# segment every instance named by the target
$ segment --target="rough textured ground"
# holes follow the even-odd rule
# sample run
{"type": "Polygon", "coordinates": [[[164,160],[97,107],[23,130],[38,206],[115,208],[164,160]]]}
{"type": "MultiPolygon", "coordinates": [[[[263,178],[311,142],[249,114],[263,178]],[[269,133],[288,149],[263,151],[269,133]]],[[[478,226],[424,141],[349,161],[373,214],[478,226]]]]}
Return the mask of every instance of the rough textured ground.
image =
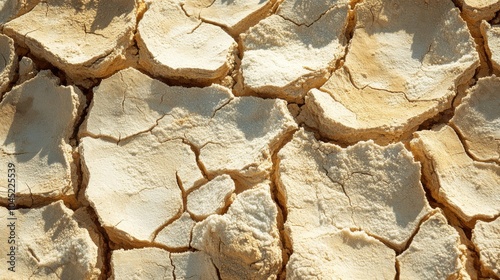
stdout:
{"type": "Polygon", "coordinates": [[[6,0],[0,2],[0,256],[0,279],[453,279],[500,279],[500,77],[500,0],[286,0],[6,0]]]}

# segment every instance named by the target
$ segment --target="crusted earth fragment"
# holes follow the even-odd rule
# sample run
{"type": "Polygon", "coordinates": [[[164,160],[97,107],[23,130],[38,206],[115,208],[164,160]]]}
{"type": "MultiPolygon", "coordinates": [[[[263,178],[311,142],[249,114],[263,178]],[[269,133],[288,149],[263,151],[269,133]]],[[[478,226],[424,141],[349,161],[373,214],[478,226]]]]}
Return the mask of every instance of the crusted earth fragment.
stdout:
{"type": "MultiPolygon", "coordinates": [[[[249,187],[268,178],[271,171],[271,155],[284,136],[296,127],[283,101],[265,100],[253,97],[234,98],[227,89],[216,85],[206,88],[192,88],[170,87],[129,67],[104,80],[95,92],[87,117],[80,130],[81,144],[80,148],[86,185],[86,196],[112,240],[117,243],[130,244],[153,241],[155,232],[181,215],[183,208],[182,192],[188,192],[188,211],[192,208],[189,203],[204,186],[197,190],[191,191],[207,181],[202,171],[212,177],[226,173],[233,174],[249,187]],[[122,212],[111,211],[121,204],[122,212]]],[[[223,205],[211,209],[217,213],[226,205],[224,196],[223,205]]],[[[194,214],[200,218],[212,212],[194,214]]],[[[221,179],[231,180],[228,175],[221,179]]]]}
{"type": "Polygon", "coordinates": [[[473,230],[472,240],[476,247],[480,258],[481,270],[485,276],[500,278],[500,218],[496,218],[495,220],[490,222],[478,221],[473,230]]]}
{"type": "MultiPolygon", "coordinates": [[[[16,192],[16,204],[26,206],[33,206],[34,200],[38,203],[49,200],[63,199],[68,202],[75,203],[76,185],[76,168],[72,154],[73,150],[69,143],[76,123],[83,109],[82,95],[80,90],[73,86],[59,86],[59,79],[55,77],[48,71],[42,71],[34,78],[14,88],[4,96],[0,106],[0,161],[16,164],[17,183],[16,192]]],[[[0,200],[5,203],[7,199],[7,191],[4,187],[0,192],[0,200]]],[[[7,174],[7,164],[0,164],[0,172],[7,174]]]]}
{"type": "Polygon", "coordinates": [[[10,243],[10,246],[15,246],[15,272],[7,271],[11,252],[8,246],[0,246],[0,260],[3,264],[0,268],[0,279],[7,279],[5,275],[14,275],[19,279],[98,279],[103,265],[103,258],[101,250],[103,244],[93,224],[89,223],[84,208],[78,210],[74,212],[66,207],[62,201],[58,201],[42,208],[22,209],[10,211],[0,206],[0,218],[4,221],[8,221],[14,226],[1,226],[0,233],[7,242],[7,237],[14,236],[15,243],[10,243]],[[16,219],[8,220],[7,217],[16,219]]]}
{"type": "Polygon", "coordinates": [[[34,62],[28,57],[25,56],[20,59],[19,64],[19,77],[15,85],[19,85],[32,78],[35,77],[38,72],[38,71],[34,62]]]}
{"type": "Polygon", "coordinates": [[[496,0],[458,0],[458,2],[461,6],[463,15],[466,20],[471,22],[475,24],[475,23],[479,23],[483,20],[489,21],[493,19],[498,11],[500,11],[500,1],[496,0]]]}
{"type": "MultiPolygon", "coordinates": [[[[296,133],[291,141],[278,153],[279,161],[278,187],[284,198],[288,212],[285,229],[293,248],[292,260],[302,263],[301,257],[306,255],[317,258],[316,262],[329,262],[327,256],[313,256],[308,248],[311,236],[319,236],[329,233],[321,238],[329,239],[332,232],[344,229],[361,230],[385,243],[397,250],[402,250],[406,243],[416,230],[420,222],[431,210],[420,182],[420,167],[402,144],[394,144],[384,147],[379,146],[371,142],[365,142],[343,149],[336,145],[317,141],[310,133],[301,130],[296,133]]],[[[316,273],[328,274],[326,267],[318,266],[316,273]]],[[[326,244],[333,244],[337,241],[325,240],[326,244]]],[[[286,271],[293,275],[300,272],[286,271]]]]}
{"type": "Polygon", "coordinates": [[[478,80],[477,84],[469,90],[468,95],[463,99],[461,104],[456,108],[454,116],[451,121],[452,125],[456,128],[458,133],[462,136],[466,150],[473,155],[475,159],[482,161],[492,161],[500,164],[500,99],[498,93],[500,89],[500,78],[494,77],[486,77],[478,80]]]}
{"type": "Polygon", "coordinates": [[[14,45],[14,41],[10,38],[4,35],[0,34],[0,54],[3,58],[0,62],[0,101],[3,94],[8,88],[10,84],[13,80],[16,69],[18,65],[17,57],[16,57],[14,45]]]}
{"type": "MultiPolygon", "coordinates": [[[[170,87],[141,73],[134,69],[128,68],[103,81],[97,90],[91,105],[88,116],[80,132],[80,136],[100,137],[117,141],[150,131],[161,143],[179,138],[197,152],[200,165],[211,179],[217,175],[228,174],[245,186],[250,186],[268,178],[272,167],[271,155],[285,137],[295,130],[297,126],[289,112],[283,100],[266,100],[254,97],[234,97],[227,88],[216,85],[204,88],[170,87]]],[[[183,185],[184,190],[188,191],[193,187],[193,183],[183,185]]]]}
{"type": "Polygon", "coordinates": [[[201,220],[212,214],[222,214],[222,210],[229,204],[231,196],[235,190],[235,186],[233,181],[229,175],[224,175],[213,178],[213,180],[202,186],[198,189],[190,193],[187,197],[187,210],[195,217],[201,220]]]}
{"type": "Polygon", "coordinates": [[[278,1],[274,0],[234,0],[230,1],[224,0],[204,0],[200,1],[194,0],[185,0],[182,6],[183,9],[188,15],[200,18],[202,21],[215,24],[224,28],[230,34],[234,37],[245,31],[248,27],[252,26],[265,17],[270,15],[273,8],[274,8],[278,1]]]}
{"type": "Polygon", "coordinates": [[[411,142],[411,149],[415,156],[421,163],[426,186],[431,192],[434,199],[447,206],[464,222],[469,223],[476,219],[491,219],[500,214],[500,170],[500,165],[493,163],[474,162],[466,153],[459,138],[453,129],[445,124],[430,130],[416,132],[415,137],[411,142]]]}
{"type": "Polygon", "coordinates": [[[167,78],[204,84],[209,84],[222,78],[227,74],[234,60],[233,54],[236,44],[231,36],[217,26],[206,23],[195,17],[188,17],[179,1],[171,0],[161,0],[148,2],[148,8],[138,26],[137,40],[140,51],[139,56],[139,64],[154,75],[167,78]]]}
{"type": "Polygon", "coordinates": [[[201,222],[197,223],[193,231],[192,247],[208,254],[212,259],[220,274],[221,279],[276,279],[277,275],[282,264],[282,249],[277,226],[277,210],[276,205],[272,199],[269,186],[263,184],[240,193],[224,215],[212,215],[201,222]]]}
{"type": "Polygon", "coordinates": [[[217,271],[210,257],[205,253],[201,251],[193,251],[195,252],[188,251],[190,252],[176,253],[172,253],[171,256],[172,263],[174,267],[175,280],[202,279],[211,280],[215,280],[219,279],[217,273],[217,271]]]}
{"type": "Polygon", "coordinates": [[[333,73],[326,84],[319,89],[313,89],[307,93],[305,109],[299,119],[309,126],[318,129],[323,137],[346,143],[352,144],[358,141],[372,139],[381,144],[386,144],[407,137],[424,121],[451,107],[451,103],[458,87],[471,79],[479,62],[474,43],[464,21],[460,18],[458,9],[454,7],[452,1],[390,1],[370,0],[357,4],[355,8],[356,24],[343,67],[333,73]],[[415,19],[420,19],[419,24],[415,24],[415,19]]]}
{"type": "MultiPolygon", "coordinates": [[[[241,69],[243,73],[245,91],[254,92],[261,96],[282,98],[289,101],[302,102],[305,94],[309,89],[321,86],[327,79],[336,62],[344,56],[347,40],[344,34],[348,21],[348,2],[344,0],[334,1],[328,1],[327,5],[322,5],[319,13],[313,1],[307,0],[304,4],[304,13],[319,16],[309,25],[301,25],[285,18],[279,13],[268,17],[249,29],[242,37],[242,42],[244,54],[241,64],[241,69]]],[[[286,16],[290,13],[300,16],[305,15],[290,8],[283,8],[287,11],[286,16]]]]}
{"type": "Polygon", "coordinates": [[[176,279],[173,274],[174,267],[172,265],[170,259],[170,252],[157,248],[140,248],[142,249],[120,250],[115,250],[112,252],[111,261],[112,274],[110,279],[114,280],[125,279],[157,279],[172,280],[176,279]]]}
{"type": "Polygon", "coordinates": [[[280,159],[279,172],[279,186],[285,197],[288,211],[288,219],[285,225],[292,241],[304,231],[320,230],[324,228],[351,229],[360,229],[382,240],[396,249],[402,249],[422,219],[430,210],[420,180],[420,166],[402,144],[394,144],[384,147],[379,146],[371,142],[365,142],[343,149],[336,145],[317,141],[311,134],[301,130],[295,134],[293,139],[278,154],[280,159]]]}
{"type": "Polygon", "coordinates": [[[461,244],[459,234],[452,226],[448,225],[446,218],[440,212],[436,212],[425,221],[423,222],[408,248],[400,255],[397,258],[398,265],[400,273],[400,279],[471,279],[465,270],[464,255],[466,250],[465,245],[461,244]]]}
{"type": "Polygon", "coordinates": [[[189,248],[190,244],[192,230],[196,222],[190,217],[190,214],[185,212],[179,218],[168,225],[159,232],[156,236],[154,240],[155,243],[158,243],[167,247],[170,249],[184,249],[189,248]]]}
{"type": "Polygon", "coordinates": [[[3,24],[8,21],[20,16],[29,11],[42,0],[5,0],[0,3],[0,24],[3,24]]]}
{"type": "Polygon", "coordinates": [[[312,231],[296,242],[293,246],[298,249],[292,254],[287,265],[287,279],[362,279],[369,275],[374,279],[395,279],[396,275],[396,270],[394,265],[395,259],[395,252],[376,239],[367,235],[362,231],[355,231],[353,232],[348,229],[338,230],[325,230],[323,231],[312,231]]]}
{"type": "MultiPolygon", "coordinates": [[[[496,25],[491,26],[488,22],[484,21],[481,24],[481,32],[484,39],[485,48],[486,52],[495,71],[497,75],[500,73],[500,26],[496,25]]],[[[500,0],[498,3],[500,4],[500,0]]]]}
{"type": "Polygon", "coordinates": [[[500,0],[0,0],[0,221],[0,280],[23,279],[256,279],[445,279],[500,280],[500,94],[500,0]]]}
{"type": "Polygon", "coordinates": [[[85,196],[95,210],[103,227],[107,230],[109,237],[116,243],[152,242],[157,229],[180,215],[183,207],[182,194],[177,182],[178,175],[184,183],[203,180],[203,176],[197,166],[195,156],[190,147],[178,139],[159,143],[155,137],[148,133],[136,137],[118,144],[100,139],[85,137],[81,140],[80,152],[82,156],[83,168],[87,183],[85,196]]]}
{"type": "Polygon", "coordinates": [[[70,0],[51,0],[49,1],[42,1],[29,12],[5,24],[3,32],[14,39],[20,45],[26,47],[35,55],[44,59],[65,72],[70,79],[74,80],[77,84],[88,85],[89,80],[105,77],[126,66],[127,49],[131,46],[136,23],[136,0],[114,0],[82,1],[77,4],[70,0]]]}

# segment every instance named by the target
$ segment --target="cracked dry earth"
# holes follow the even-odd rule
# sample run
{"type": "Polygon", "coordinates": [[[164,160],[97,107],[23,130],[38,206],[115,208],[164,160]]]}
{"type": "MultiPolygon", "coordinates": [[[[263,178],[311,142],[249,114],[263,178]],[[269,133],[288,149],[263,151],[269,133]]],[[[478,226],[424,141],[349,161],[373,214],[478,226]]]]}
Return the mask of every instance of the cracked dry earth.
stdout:
{"type": "Polygon", "coordinates": [[[500,77],[500,0],[181,0],[5,0],[0,3],[0,221],[0,279],[500,279],[500,77]]]}

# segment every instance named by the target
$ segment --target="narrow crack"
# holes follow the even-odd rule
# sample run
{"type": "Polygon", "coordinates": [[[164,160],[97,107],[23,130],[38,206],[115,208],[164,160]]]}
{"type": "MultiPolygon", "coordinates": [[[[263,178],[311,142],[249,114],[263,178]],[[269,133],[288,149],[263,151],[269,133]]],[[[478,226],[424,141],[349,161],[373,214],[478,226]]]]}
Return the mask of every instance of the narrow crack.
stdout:
{"type": "MultiPolygon", "coordinates": [[[[81,133],[81,138],[86,137],[95,138],[93,139],[98,139],[114,143],[119,146],[123,141],[128,141],[140,135],[148,133],[152,133],[153,130],[158,126],[160,121],[165,117],[168,116],[172,116],[169,114],[165,114],[155,120],[155,124],[152,124],[150,127],[127,136],[123,137],[122,138],[120,134],[117,138],[113,136],[104,134],[95,134],[91,132],[87,131],[81,133]]],[[[177,139],[182,139],[180,138],[171,138],[173,139],[168,139],[163,141],[157,140],[161,143],[177,139]]]]}
{"type": "Polygon", "coordinates": [[[395,266],[396,274],[394,279],[396,280],[400,280],[401,274],[401,270],[399,262],[396,258],[395,260],[395,266]]]}
{"type": "MultiPolygon", "coordinates": [[[[90,218],[94,225],[94,227],[102,242],[103,246],[101,248],[100,244],[96,244],[98,247],[98,251],[102,258],[102,263],[101,274],[99,277],[100,280],[105,280],[110,278],[112,273],[111,266],[111,255],[112,251],[110,246],[111,242],[107,232],[104,228],[100,223],[97,214],[93,208],[94,207],[86,207],[87,212],[90,216],[90,218]]],[[[86,204],[83,201],[82,204],[86,204]]],[[[84,199],[86,198],[81,198],[84,199]]],[[[87,204],[88,206],[88,201],[87,204]]]]}
{"type": "MultiPolygon", "coordinates": [[[[182,211],[178,211],[178,213],[172,217],[168,219],[165,223],[160,226],[153,232],[151,240],[152,240],[152,243],[155,243],[155,241],[159,233],[165,228],[170,225],[181,217],[183,212],[182,211]]],[[[159,246],[165,247],[167,246],[160,245],[159,246]]],[[[171,248],[169,248],[169,250],[174,250],[171,248]]],[[[157,243],[156,245],[158,245],[157,243]]]]}
{"type": "Polygon", "coordinates": [[[352,203],[351,199],[346,190],[344,183],[350,180],[351,175],[355,173],[354,172],[349,175],[345,180],[345,182],[343,182],[337,181],[330,177],[329,172],[326,167],[322,165],[323,166],[321,166],[324,172],[326,177],[333,183],[340,186],[345,196],[347,197],[350,209],[351,215],[351,219],[354,225],[359,228],[354,217],[354,207],[352,203]]]}
{"type": "Polygon", "coordinates": [[[183,143],[188,145],[191,149],[195,155],[197,165],[202,174],[204,178],[209,179],[210,177],[206,168],[200,158],[200,154],[201,148],[199,148],[188,140],[185,136],[184,138],[182,138],[183,143]]]}
{"type": "Polygon", "coordinates": [[[29,191],[30,195],[31,203],[28,207],[32,207],[34,204],[34,200],[32,191],[30,186],[26,183],[25,184],[27,187],[29,191]]]}
{"type": "Polygon", "coordinates": [[[2,148],[0,148],[0,154],[2,154],[8,156],[16,156],[20,155],[29,154],[29,152],[7,152],[2,148]]]}
{"type": "Polygon", "coordinates": [[[285,192],[284,187],[280,182],[280,174],[279,170],[280,160],[278,156],[279,151],[288,143],[293,139],[293,136],[297,130],[292,130],[285,134],[278,143],[276,148],[272,150],[271,160],[272,162],[272,169],[270,174],[271,184],[271,192],[272,198],[276,205],[278,210],[277,224],[281,243],[283,249],[282,254],[282,258],[283,260],[281,269],[277,272],[277,279],[283,279],[286,273],[286,266],[293,251],[291,244],[289,244],[286,231],[284,225],[287,220],[288,212],[285,192]]]}
{"type": "Polygon", "coordinates": [[[99,33],[98,33],[88,30],[87,31],[87,27],[86,24],[83,24],[83,30],[85,34],[86,36],[86,34],[90,34],[98,36],[102,36],[101,37],[106,39],[109,38],[104,35],[99,33]]]}
{"type": "Polygon", "coordinates": [[[337,4],[331,6],[322,13],[315,19],[310,23],[309,24],[303,23],[298,23],[291,19],[279,14],[279,11],[275,14],[285,20],[290,22],[297,26],[301,26],[310,27],[320,20],[328,13],[334,9],[345,5],[343,4],[337,4]]]}
{"type": "Polygon", "coordinates": [[[28,246],[28,251],[31,256],[38,262],[36,263],[40,263],[40,259],[39,258],[35,253],[32,248],[28,246]]]}
{"type": "Polygon", "coordinates": [[[98,64],[104,60],[107,57],[112,54],[115,50],[116,49],[112,48],[108,50],[104,52],[104,53],[94,57],[90,60],[89,60],[82,64],[85,67],[92,68],[97,64],[98,64]]]}
{"type": "MultiPolygon", "coordinates": [[[[218,267],[214,262],[211,256],[210,257],[210,261],[211,261],[214,268],[215,268],[217,277],[219,280],[222,279],[220,271],[218,267]]],[[[219,248],[219,252],[220,254],[220,250],[219,248]]]]}
{"type": "Polygon", "coordinates": [[[182,208],[182,212],[186,212],[187,210],[187,196],[186,192],[182,183],[182,181],[178,174],[178,172],[176,172],[176,181],[178,186],[181,191],[182,198],[183,202],[182,208]]]}
{"type": "MultiPolygon", "coordinates": [[[[396,256],[398,251],[395,247],[395,246],[385,239],[366,230],[362,228],[358,227],[359,228],[347,228],[349,231],[354,232],[358,232],[356,231],[362,232],[369,236],[370,237],[375,239],[383,244],[390,249],[396,252],[396,256]]],[[[342,230],[344,228],[337,228],[338,230],[342,230]]]]}
{"type": "Polygon", "coordinates": [[[403,249],[399,250],[395,250],[396,252],[396,256],[398,256],[405,252],[411,245],[413,241],[413,240],[420,230],[421,227],[423,223],[430,219],[430,218],[438,212],[437,210],[432,210],[434,211],[431,211],[422,217],[418,223],[414,231],[404,245],[403,249]]]}
{"type": "Polygon", "coordinates": [[[31,30],[27,32],[23,35],[23,42],[24,46],[27,46],[26,42],[26,38],[29,33],[35,32],[42,28],[41,26],[40,28],[38,28],[31,30]]]}
{"type": "Polygon", "coordinates": [[[176,268],[173,261],[171,253],[169,251],[169,255],[168,253],[169,257],[170,263],[173,268],[172,271],[172,276],[174,280],[176,280],[176,276],[175,272],[176,268]]]}
{"type": "MultiPolygon", "coordinates": [[[[179,5],[184,14],[187,18],[190,18],[191,17],[184,7],[185,3],[179,3],[179,5]]],[[[195,17],[199,19],[200,15],[199,14],[195,17]]],[[[213,0],[212,4],[216,1],[214,0],[213,0]]]]}
{"type": "Polygon", "coordinates": [[[463,135],[461,131],[454,123],[450,122],[449,125],[455,132],[459,139],[463,147],[465,152],[469,158],[471,158],[474,162],[478,162],[495,164],[499,164],[498,160],[492,159],[494,160],[482,160],[478,158],[472,153],[469,150],[469,148],[467,142],[467,138],[463,135]]]}
{"type": "Polygon", "coordinates": [[[193,34],[203,23],[203,21],[200,21],[192,30],[187,33],[188,34],[193,34]]]}
{"type": "Polygon", "coordinates": [[[222,109],[234,100],[236,99],[233,97],[231,97],[229,98],[225,101],[224,102],[224,103],[219,106],[220,107],[215,108],[210,118],[213,119],[218,112],[219,111],[222,109]]]}
{"type": "Polygon", "coordinates": [[[387,89],[374,87],[369,84],[363,85],[365,86],[360,86],[357,84],[352,76],[350,71],[348,67],[344,67],[344,70],[345,69],[350,82],[354,88],[361,91],[365,90],[367,88],[371,89],[375,91],[381,91],[393,94],[399,94],[405,98],[407,102],[412,103],[424,102],[429,101],[435,101],[433,100],[412,100],[408,97],[406,92],[400,91],[395,91],[387,89]]]}

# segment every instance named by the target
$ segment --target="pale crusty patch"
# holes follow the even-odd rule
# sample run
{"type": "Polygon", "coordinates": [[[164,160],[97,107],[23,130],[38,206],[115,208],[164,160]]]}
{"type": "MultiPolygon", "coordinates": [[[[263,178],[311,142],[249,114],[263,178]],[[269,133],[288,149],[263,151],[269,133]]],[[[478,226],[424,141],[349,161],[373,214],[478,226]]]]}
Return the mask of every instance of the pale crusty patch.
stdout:
{"type": "Polygon", "coordinates": [[[224,0],[185,0],[182,7],[183,9],[188,15],[199,18],[205,22],[211,23],[222,27],[230,34],[234,37],[245,31],[250,27],[254,25],[264,18],[270,15],[272,10],[277,4],[278,0],[234,0],[230,1],[224,0]]]}
{"type": "Polygon", "coordinates": [[[174,271],[175,279],[197,279],[214,280],[218,280],[217,272],[215,267],[209,255],[201,251],[187,251],[189,252],[177,253],[172,253],[171,255],[172,263],[174,267],[174,271]]]}
{"type": "Polygon", "coordinates": [[[179,218],[168,225],[159,232],[155,237],[154,242],[165,246],[170,249],[185,249],[189,248],[190,244],[192,230],[196,222],[191,218],[189,213],[184,212],[179,218]]]}
{"type": "MultiPolygon", "coordinates": [[[[77,177],[75,164],[72,153],[73,149],[70,144],[70,140],[85,103],[81,91],[73,86],[59,86],[59,79],[53,76],[50,71],[42,71],[34,78],[14,88],[5,95],[0,105],[0,161],[4,163],[0,165],[0,172],[7,175],[8,162],[16,165],[16,204],[30,207],[37,203],[49,200],[63,199],[75,204],[76,185],[77,177]]],[[[0,195],[0,199],[5,202],[7,198],[7,193],[2,191],[0,195]]]]}
{"type": "Polygon", "coordinates": [[[208,254],[212,259],[219,271],[221,279],[276,279],[282,264],[282,249],[277,224],[277,210],[275,202],[272,200],[269,186],[262,184],[252,189],[240,193],[224,215],[212,215],[201,222],[197,223],[193,231],[192,247],[208,254]]]}
{"type": "Polygon", "coordinates": [[[234,59],[232,55],[236,45],[232,37],[219,27],[202,21],[194,16],[190,17],[186,15],[181,3],[171,0],[161,0],[148,3],[148,8],[138,26],[137,41],[139,48],[139,64],[154,75],[172,79],[178,79],[198,83],[209,84],[220,79],[227,74],[234,59]]]}
{"type": "Polygon", "coordinates": [[[470,279],[465,269],[465,265],[462,261],[464,252],[465,245],[461,244],[459,234],[452,226],[448,225],[446,218],[442,213],[437,212],[423,222],[409,247],[400,255],[397,258],[401,279],[425,279],[429,280],[438,279],[470,279]]]}
{"type": "Polygon", "coordinates": [[[422,123],[449,107],[458,87],[472,78],[479,61],[474,42],[465,23],[460,17],[458,9],[450,1],[390,1],[370,0],[357,4],[355,8],[357,21],[343,67],[333,73],[329,80],[318,90],[313,89],[307,94],[306,105],[299,119],[307,125],[318,129],[321,136],[352,145],[358,141],[371,139],[380,144],[387,144],[405,138],[422,123]],[[419,25],[415,24],[415,19],[421,19],[419,25]]]}
{"type": "Polygon", "coordinates": [[[201,220],[213,214],[222,214],[222,212],[231,201],[231,196],[235,190],[234,182],[229,175],[222,175],[216,177],[212,180],[199,188],[190,193],[187,197],[187,210],[197,219],[201,220]]]}
{"type": "Polygon", "coordinates": [[[369,236],[363,231],[351,231],[347,229],[341,230],[327,230],[323,232],[313,231],[304,234],[303,238],[294,243],[294,252],[291,256],[286,268],[287,274],[287,279],[293,280],[308,279],[365,279],[369,274],[372,279],[394,279],[396,275],[395,262],[395,252],[376,239],[369,236]]]}
{"type": "MultiPolygon", "coordinates": [[[[487,21],[482,21],[480,27],[482,35],[484,39],[484,44],[486,52],[494,69],[498,76],[498,72],[500,72],[500,26],[496,25],[490,25],[487,21]]],[[[498,3],[500,4],[500,0],[498,3]]]]}
{"type": "Polygon", "coordinates": [[[37,56],[42,57],[55,66],[63,70],[69,78],[82,85],[88,85],[88,79],[105,77],[120,69],[125,67],[127,50],[132,44],[136,21],[136,0],[82,1],[79,6],[71,0],[53,0],[51,1],[42,1],[29,12],[5,24],[3,32],[14,39],[20,45],[29,48],[30,52],[37,56]]]}
{"type": "MultiPolygon", "coordinates": [[[[289,101],[298,102],[303,102],[304,96],[309,89],[321,86],[327,79],[337,60],[344,56],[345,48],[347,41],[343,33],[348,21],[348,4],[344,1],[331,1],[331,3],[322,8],[323,15],[319,16],[310,26],[297,24],[278,14],[267,17],[242,35],[242,42],[244,50],[244,54],[241,65],[244,81],[245,91],[255,93],[261,96],[282,98],[289,101]]],[[[308,8],[307,13],[315,9],[314,1],[304,1],[308,8]]]]}
{"type": "Polygon", "coordinates": [[[17,81],[16,80],[16,85],[19,85],[32,78],[35,77],[38,72],[37,65],[36,67],[35,63],[28,57],[25,56],[20,59],[19,64],[19,77],[17,81]]]}
{"type": "Polygon", "coordinates": [[[487,276],[500,278],[500,262],[499,264],[500,256],[500,218],[496,218],[495,220],[490,222],[478,221],[473,230],[472,240],[478,251],[480,260],[481,270],[487,276]]]}
{"type": "Polygon", "coordinates": [[[174,280],[175,278],[173,272],[174,268],[170,260],[170,252],[157,248],[142,248],[138,249],[125,250],[121,249],[112,251],[111,258],[111,267],[112,273],[110,279],[112,280],[129,279],[153,279],[174,280]]]}
{"type": "MultiPolygon", "coordinates": [[[[97,89],[86,120],[80,130],[80,136],[100,137],[119,142],[139,134],[151,132],[161,142],[176,139],[181,139],[199,152],[199,160],[210,176],[214,177],[223,174],[231,174],[244,185],[252,185],[268,178],[272,165],[271,156],[284,137],[288,136],[297,126],[286,106],[286,102],[282,100],[266,100],[254,97],[234,97],[227,88],[216,85],[204,88],[194,88],[172,87],[151,78],[132,68],[128,68],[104,80],[97,89]]],[[[193,184],[183,183],[184,190],[189,191],[193,184]]]]}
{"type": "Polygon", "coordinates": [[[0,54],[3,59],[0,59],[0,101],[5,91],[8,89],[8,88],[13,79],[18,66],[17,56],[15,52],[14,41],[10,38],[0,33],[0,54]]]}
{"type": "Polygon", "coordinates": [[[475,162],[467,155],[463,146],[455,131],[449,126],[443,125],[430,130],[415,132],[415,138],[410,142],[412,151],[417,159],[422,163],[424,177],[434,199],[450,208],[463,221],[467,223],[479,218],[492,218],[500,214],[500,175],[500,165],[492,163],[475,162]]]}
{"type": "Polygon", "coordinates": [[[473,155],[475,159],[482,161],[492,161],[500,164],[500,98],[498,93],[500,89],[500,78],[494,77],[486,77],[478,80],[477,84],[468,90],[468,95],[463,99],[461,104],[455,110],[455,114],[451,121],[451,123],[463,137],[465,146],[468,152],[473,155]]]}
{"type": "Polygon", "coordinates": [[[13,211],[14,215],[10,214],[6,208],[0,207],[0,218],[7,223],[0,228],[0,235],[5,238],[5,245],[0,250],[0,260],[3,264],[0,268],[0,278],[7,279],[14,275],[18,279],[27,279],[31,278],[44,279],[96,279],[100,276],[104,257],[100,252],[101,241],[94,231],[93,226],[89,220],[82,219],[78,216],[85,215],[79,210],[74,212],[65,206],[60,200],[47,206],[34,209],[21,209],[13,211]],[[10,246],[15,246],[15,255],[14,272],[8,270],[10,258],[10,246]],[[12,236],[11,229],[14,235],[16,243],[7,244],[8,237],[12,236]],[[13,228],[9,227],[9,222],[15,223],[13,228]],[[9,217],[17,219],[8,221],[9,217]],[[8,278],[2,278],[8,275],[8,278]]]}
{"type": "Polygon", "coordinates": [[[179,216],[183,206],[181,189],[177,181],[200,181],[204,180],[203,176],[197,166],[195,155],[188,145],[184,144],[181,140],[173,140],[159,143],[154,135],[142,134],[129,141],[124,141],[119,144],[98,139],[86,137],[81,140],[80,152],[82,156],[83,170],[87,185],[85,192],[85,196],[95,210],[102,226],[106,229],[111,240],[119,244],[132,244],[138,242],[152,242],[156,231],[171,220],[179,216]]]}
{"type": "MultiPolygon", "coordinates": [[[[360,230],[382,241],[396,250],[402,250],[419,225],[420,221],[431,211],[420,182],[420,166],[402,144],[393,144],[383,147],[370,142],[362,142],[344,149],[333,144],[317,141],[310,133],[300,130],[294,135],[293,139],[278,152],[279,166],[277,177],[278,189],[287,210],[287,219],[285,225],[285,231],[291,243],[293,252],[292,257],[300,258],[303,254],[310,254],[307,248],[312,236],[320,236],[324,233],[345,229],[360,230]]],[[[315,256],[317,262],[330,262],[327,255],[315,256]]],[[[325,267],[317,267],[326,276],[329,270],[325,267]]],[[[287,271],[292,274],[297,272],[287,271]]]]}

